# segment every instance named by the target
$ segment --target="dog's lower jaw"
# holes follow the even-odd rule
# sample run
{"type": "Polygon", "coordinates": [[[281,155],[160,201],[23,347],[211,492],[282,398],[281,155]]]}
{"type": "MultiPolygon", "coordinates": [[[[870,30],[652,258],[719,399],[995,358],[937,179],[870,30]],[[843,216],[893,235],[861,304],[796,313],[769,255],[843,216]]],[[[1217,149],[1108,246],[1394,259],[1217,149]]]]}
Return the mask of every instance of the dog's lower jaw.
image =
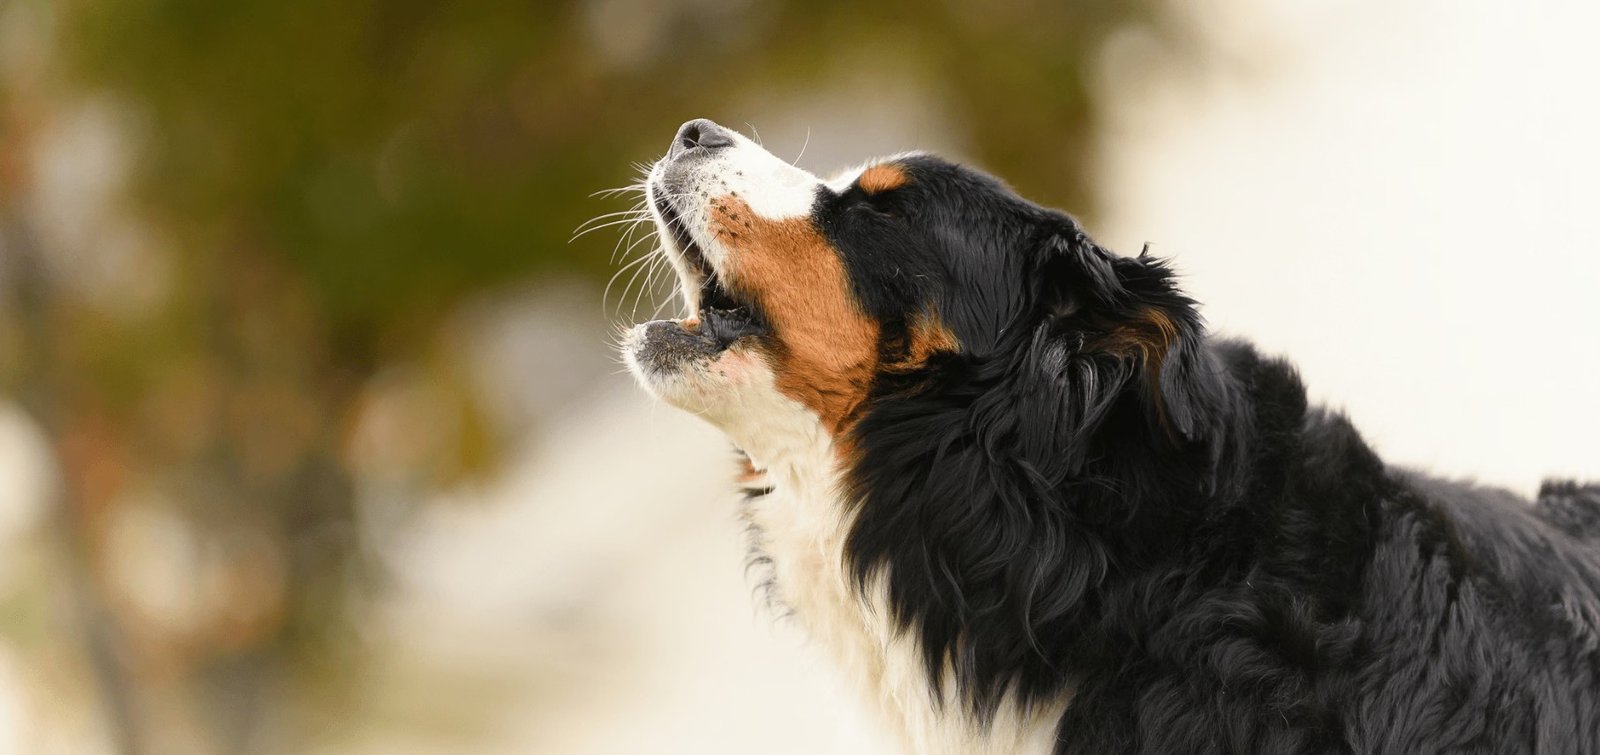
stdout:
{"type": "Polygon", "coordinates": [[[947,674],[937,695],[926,671],[916,634],[896,625],[881,574],[861,589],[846,567],[846,544],[854,510],[843,497],[838,449],[814,413],[794,401],[788,407],[768,406],[784,416],[766,417],[790,431],[757,439],[730,431],[747,454],[769,492],[751,498],[743,511],[768,569],[772,593],[807,635],[825,651],[908,752],[920,755],[969,755],[1052,752],[1056,726],[1067,703],[1066,698],[1026,710],[1008,700],[987,726],[980,726],[956,693],[954,679],[947,674]]]}

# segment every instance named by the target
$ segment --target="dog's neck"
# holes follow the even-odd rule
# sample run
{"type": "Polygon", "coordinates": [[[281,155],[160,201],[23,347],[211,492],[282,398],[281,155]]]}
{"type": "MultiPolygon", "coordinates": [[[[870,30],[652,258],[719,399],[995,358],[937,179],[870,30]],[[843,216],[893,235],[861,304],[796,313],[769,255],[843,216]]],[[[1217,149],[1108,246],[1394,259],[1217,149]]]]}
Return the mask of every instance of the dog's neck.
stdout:
{"type": "Polygon", "coordinates": [[[886,574],[862,582],[851,572],[847,550],[858,507],[848,497],[837,446],[823,434],[812,443],[790,442],[761,446],[762,456],[746,450],[750,464],[737,478],[747,495],[741,511],[750,540],[749,565],[775,612],[792,620],[833,660],[836,667],[908,752],[930,755],[999,755],[1003,753],[1048,752],[1054,725],[1067,705],[1068,695],[1024,705],[1014,698],[1003,702],[987,719],[972,715],[960,699],[949,668],[939,672],[940,679],[929,678],[920,641],[901,626],[889,598],[886,574]]]}

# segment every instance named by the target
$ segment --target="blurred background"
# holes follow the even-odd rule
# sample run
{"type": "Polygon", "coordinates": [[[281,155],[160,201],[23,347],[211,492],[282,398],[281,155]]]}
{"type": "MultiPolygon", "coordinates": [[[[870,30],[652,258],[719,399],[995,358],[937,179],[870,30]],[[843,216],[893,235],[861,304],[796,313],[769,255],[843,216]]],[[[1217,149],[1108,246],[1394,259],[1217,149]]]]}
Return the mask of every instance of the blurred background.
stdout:
{"type": "Polygon", "coordinates": [[[878,753],[880,737],[795,631],[759,612],[743,575],[726,444],[708,426],[646,401],[619,370],[610,347],[616,328],[673,306],[644,229],[605,225],[634,198],[595,192],[628,186],[687,118],[711,116],[820,174],[903,148],[934,149],[998,173],[1031,198],[1075,212],[1113,248],[1172,256],[1215,327],[1295,358],[1316,397],[1349,412],[1389,460],[1531,493],[1545,474],[1600,478],[1600,238],[1600,102],[1599,9],[1582,3],[1301,0],[863,3],[738,0],[429,3],[406,0],[0,0],[0,753],[878,753]]]}

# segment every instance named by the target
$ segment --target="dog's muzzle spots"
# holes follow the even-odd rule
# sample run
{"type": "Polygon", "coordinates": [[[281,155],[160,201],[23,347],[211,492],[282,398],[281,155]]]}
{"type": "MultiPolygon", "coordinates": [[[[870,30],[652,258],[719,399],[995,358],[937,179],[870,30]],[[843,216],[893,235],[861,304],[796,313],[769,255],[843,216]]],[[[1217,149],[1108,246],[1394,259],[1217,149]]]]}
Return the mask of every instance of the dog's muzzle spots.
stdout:
{"type": "Polygon", "coordinates": [[[679,372],[696,362],[708,362],[715,359],[722,350],[716,339],[707,333],[703,327],[694,327],[674,321],[660,320],[641,324],[636,330],[633,353],[640,366],[653,374],[658,374],[679,372]]]}

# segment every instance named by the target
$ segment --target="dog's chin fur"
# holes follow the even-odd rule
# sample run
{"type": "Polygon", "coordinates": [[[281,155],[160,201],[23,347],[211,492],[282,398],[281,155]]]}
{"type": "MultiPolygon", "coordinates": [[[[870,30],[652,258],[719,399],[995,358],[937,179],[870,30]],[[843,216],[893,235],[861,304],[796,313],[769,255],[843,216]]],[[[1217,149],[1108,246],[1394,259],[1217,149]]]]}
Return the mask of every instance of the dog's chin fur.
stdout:
{"type": "Polygon", "coordinates": [[[700,121],[651,173],[652,201],[695,317],[637,327],[623,344],[629,366],[652,393],[721,427],[744,455],[739,475],[755,564],[771,599],[827,649],[910,753],[1600,752],[1600,487],[1552,482],[1533,503],[1497,490],[1435,480],[1384,465],[1345,418],[1309,405],[1295,369],[1240,342],[1212,339],[1164,262],[1115,255],[1095,244],[1069,216],[1025,202],[993,179],[925,155],[901,155],[825,182],[785,164],[739,135],[700,121]]]}

